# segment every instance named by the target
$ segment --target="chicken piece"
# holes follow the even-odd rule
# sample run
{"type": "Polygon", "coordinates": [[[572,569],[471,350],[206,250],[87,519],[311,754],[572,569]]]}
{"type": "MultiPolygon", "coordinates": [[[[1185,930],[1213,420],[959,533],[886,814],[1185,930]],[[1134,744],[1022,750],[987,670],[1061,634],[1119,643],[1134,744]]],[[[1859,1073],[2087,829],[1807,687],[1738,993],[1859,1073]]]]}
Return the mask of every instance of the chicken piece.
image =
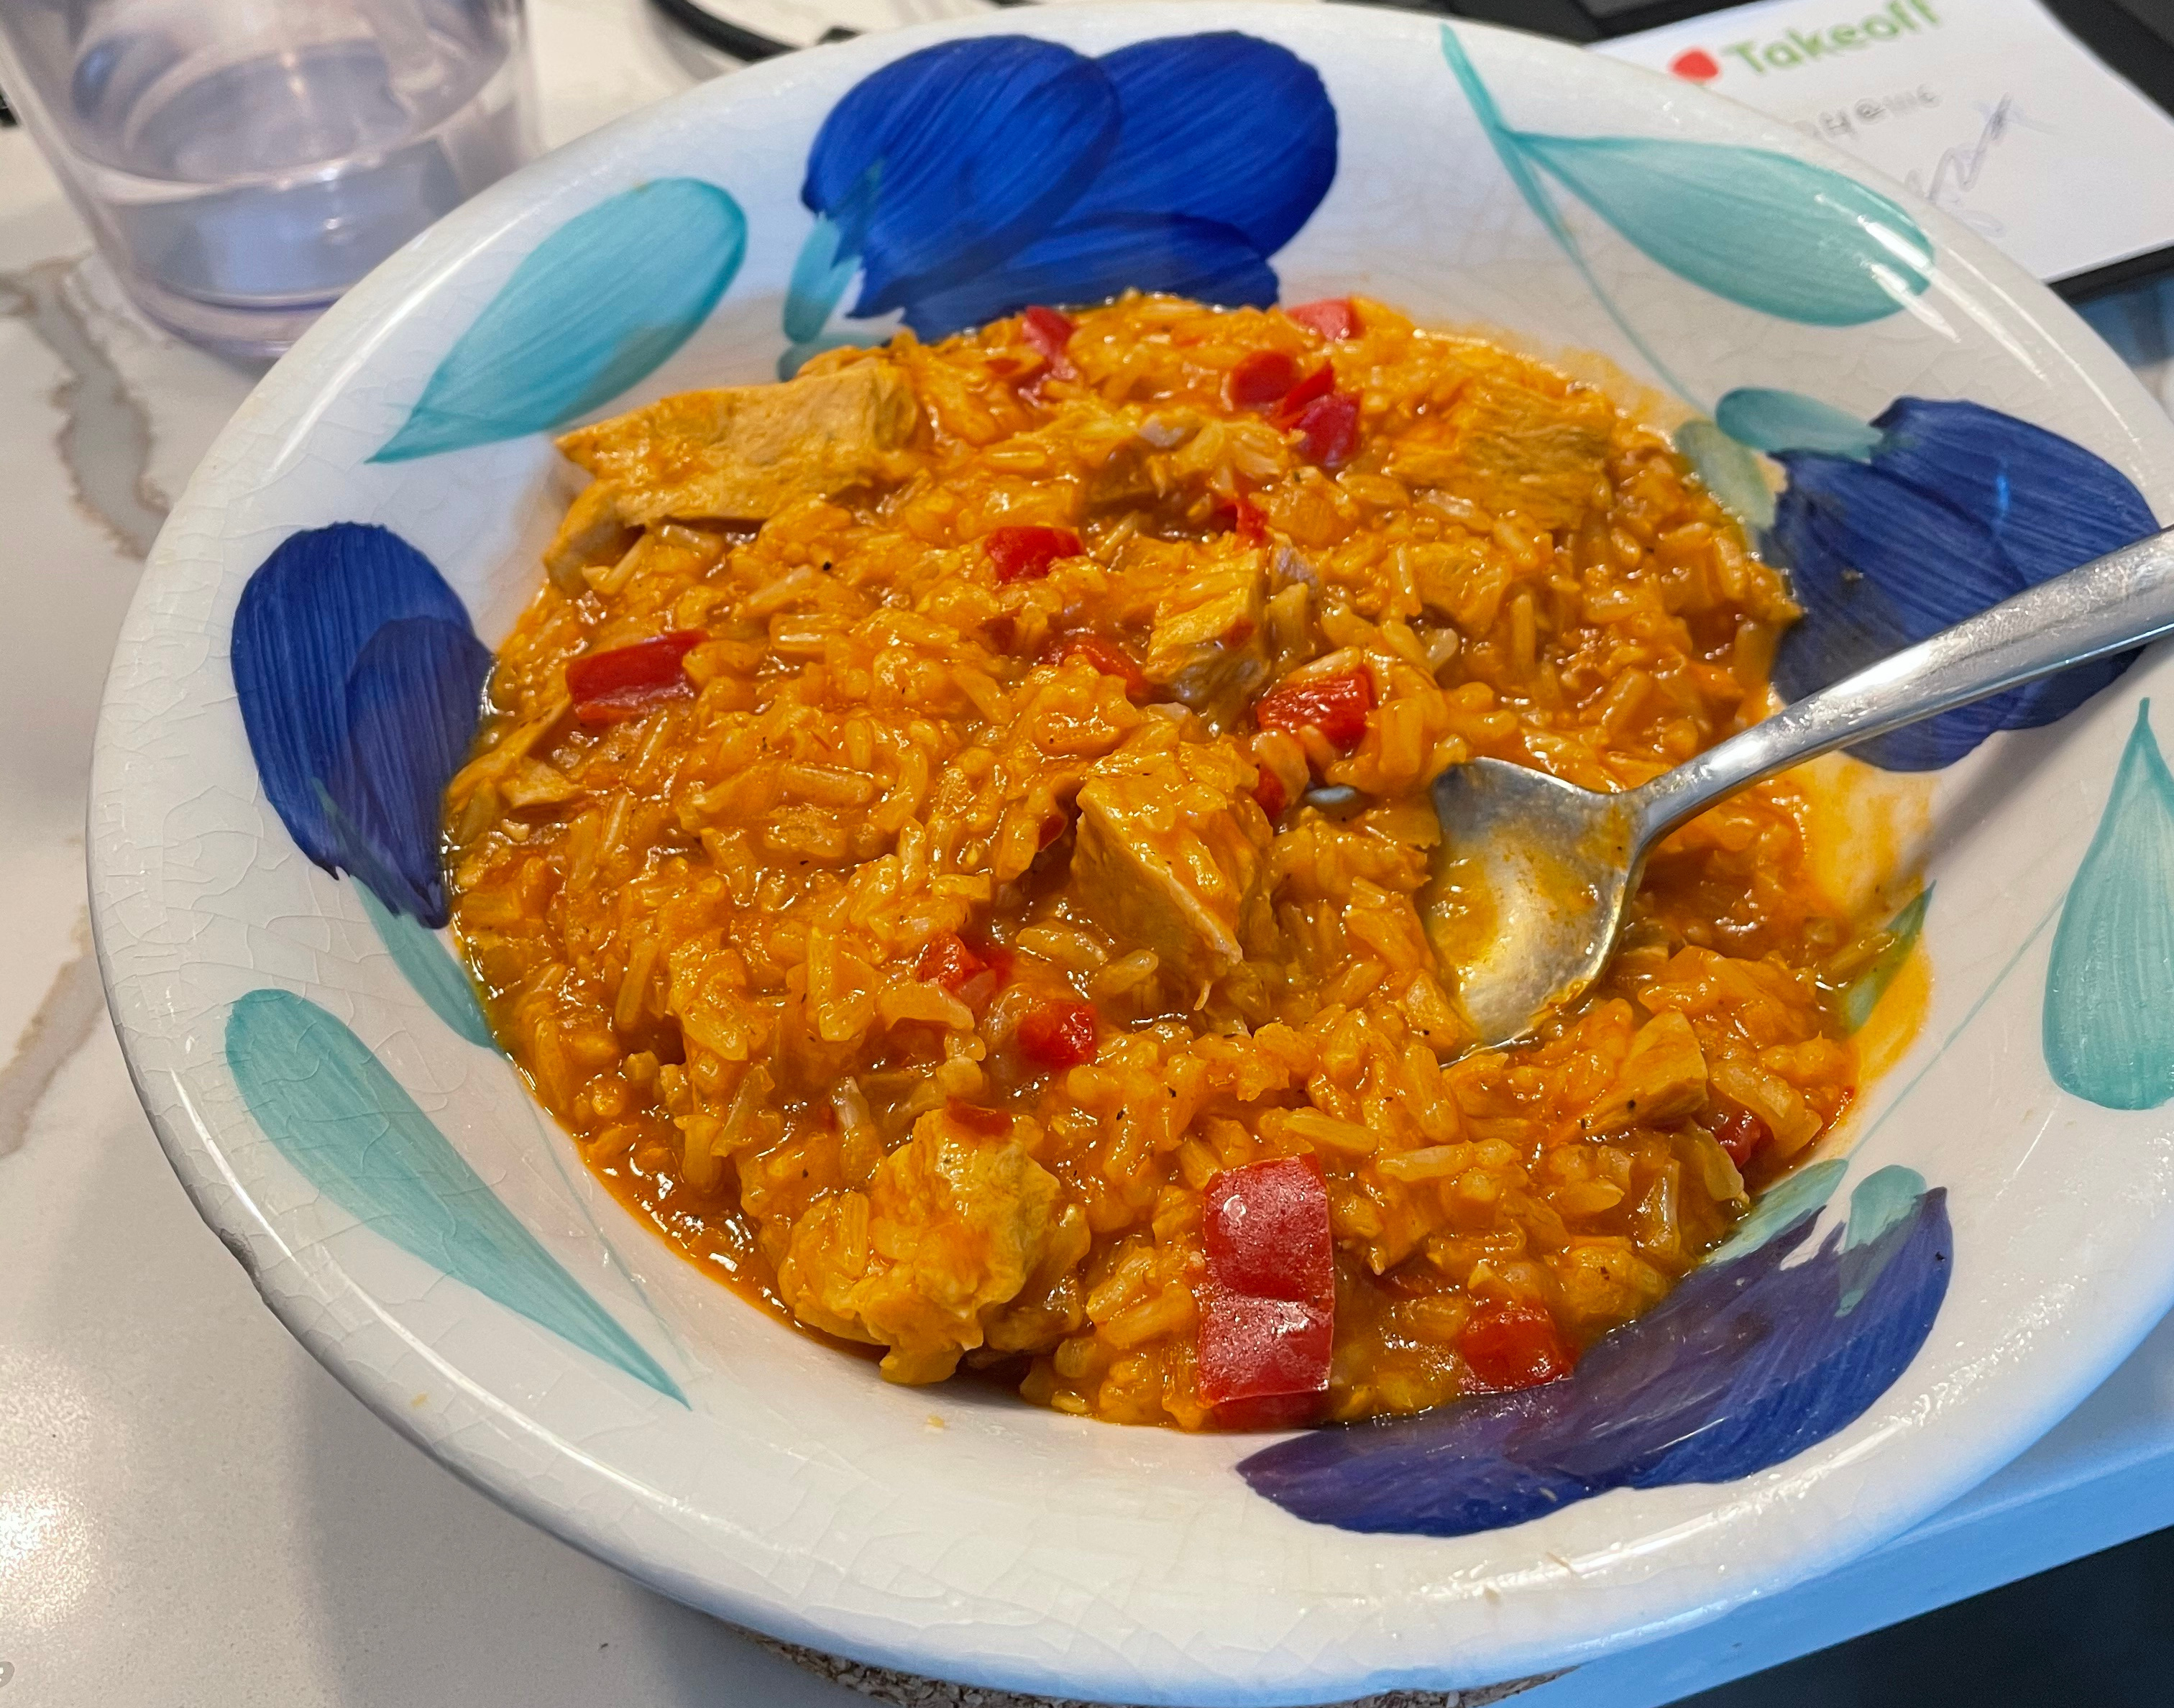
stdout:
{"type": "Polygon", "coordinates": [[[1110,935],[1121,955],[1144,948],[1158,956],[1157,979],[1167,1000],[1189,1008],[1214,980],[1241,962],[1251,916],[1265,905],[1263,875],[1272,827],[1250,793],[1253,766],[1231,743],[1182,743],[1146,754],[1124,750],[1100,763],[1077,794],[1077,835],[1067,895],[1071,905],[1110,935]]]}
{"type": "Polygon", "coordinates": [[[548,574],[561,591],[576,595],[583,590],[582,570],[597,564],[614,562],[637,538],[619,511],[620,489],[614,481],[596,480],[576,497],[542,558],[548,574]]]}
{"type": "Polygon", "coordinates": [[[1603,1096],[1587,1119],[1587,1131],[1597,1133],[1638,1125],[1664,1124],[1696,1113],[1707,1102],[1707,1066],[1688,1018],[1673,1009],[1657,1015],[1637,1030],[1611,1089],[1603,1096]]]}
{"type": "Polygon", "coordinates": [[[1149,681],[1165,687],[1180,700],[1198,711],[1219,699],[1242,698],[1266,678],[1268,668],[1263,639],[1267,553],[1255,549],[1232,561],[1196,573],[1171,586],[1157,600],[1143,672],[1149,681]]]}
{"type": "Polygon", "coordinates": [[[887,453],[906,444],[919,419],[918,405],[910,381],[892,363],[877,359],[779,384],[725,388],[680,394],[619,417],[569,433],[557,442],[567,457],[616,488],[614,507],[622,522],[646,524],[668,517],[760,522],[796,500],[826,497],[879,475],[887,453]]]}
{"type": "Polygon", "coordinates": [[[1517,512],[1540,528],[1575,527],[1603,492],[1617,413],[1599,392],[1578,386],[1560,400],[1504,379],[1490,386],[1467,387],[1450,413],[1452,436],[1447,443],[1407,439],[1388,463],[1388,473],[1413,484],[1436,488],[1469,500],[1492,514],[1517,512]]]}
{"type": "Polygon", "coordinates": [[[776,1278],[781,1299],[803,1324],[845,1338],[890,1348],[879,1367],[885,1379],[910,1385],[942,1381],[951,1376],[962,1354],[983,1345],[989,1325],[1041,1271],[1059,1219],[1059,1184],[1013,1136],[1026,1122],[990,1133],[945,1109],[921,1116],[907,1144],[883,1159],[865,1190],[836,1193],[818,1203],[795,1224],[776,1278]]]}

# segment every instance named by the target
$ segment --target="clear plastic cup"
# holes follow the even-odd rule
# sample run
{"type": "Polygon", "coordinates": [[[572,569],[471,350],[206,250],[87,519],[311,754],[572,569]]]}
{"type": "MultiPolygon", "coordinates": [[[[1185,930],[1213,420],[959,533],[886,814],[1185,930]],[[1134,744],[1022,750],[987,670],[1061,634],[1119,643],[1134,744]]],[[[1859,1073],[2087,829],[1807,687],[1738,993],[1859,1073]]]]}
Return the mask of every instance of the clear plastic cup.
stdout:
{"type": "Polygon", "coordinates": [[[260,358],[280,354],[341,293],[431,221],[520,164],[534,152],[533,90],[521,0],[0,0],[0,85],[46,153],[132,296],[151,317],[183,337],[230,354],[260,358]]]}

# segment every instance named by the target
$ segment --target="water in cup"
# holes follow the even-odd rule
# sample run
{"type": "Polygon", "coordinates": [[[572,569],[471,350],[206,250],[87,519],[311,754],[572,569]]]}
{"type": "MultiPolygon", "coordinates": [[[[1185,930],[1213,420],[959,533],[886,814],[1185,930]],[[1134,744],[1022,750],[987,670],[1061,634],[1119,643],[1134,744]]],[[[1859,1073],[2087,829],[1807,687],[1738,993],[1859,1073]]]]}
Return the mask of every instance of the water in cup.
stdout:
{"type": "Polygon", "coordinates": [[[0,25],[24,70],[0,65],[9,95],[27,94],[32,121],[134,296],[152,316],[186,335],[242,354],[276,354],[340,293],[426,224],[516,165],[532,151],[529,75],[517,0],[10,0],[0,25]]]}

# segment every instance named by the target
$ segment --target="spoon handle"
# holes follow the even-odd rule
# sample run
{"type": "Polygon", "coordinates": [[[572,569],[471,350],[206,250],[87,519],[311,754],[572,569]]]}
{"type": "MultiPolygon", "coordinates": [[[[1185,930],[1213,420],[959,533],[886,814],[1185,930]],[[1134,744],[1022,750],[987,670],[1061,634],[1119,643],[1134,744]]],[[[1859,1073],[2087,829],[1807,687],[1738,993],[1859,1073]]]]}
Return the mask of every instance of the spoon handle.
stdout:
{"type": "Polygon", "coordinates": [[[1736,789],[1808,759],[2089,661],[2137,647],[2174,631],[2174,529],[2169,529],[2056,576],[1801,700],[1631,792],[1641,845],[1668,832],[1736,789]]]}

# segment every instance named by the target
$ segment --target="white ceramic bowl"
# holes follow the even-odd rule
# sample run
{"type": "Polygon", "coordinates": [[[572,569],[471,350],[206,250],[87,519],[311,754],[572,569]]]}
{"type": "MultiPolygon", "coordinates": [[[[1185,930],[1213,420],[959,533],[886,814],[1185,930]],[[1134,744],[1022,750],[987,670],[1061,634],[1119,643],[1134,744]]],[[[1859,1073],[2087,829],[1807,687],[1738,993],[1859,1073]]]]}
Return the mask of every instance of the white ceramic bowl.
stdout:
{"type": "MultiPolygon", "coordinates": [[[[322,800],[368,817],[334,752],[376,714],[361,644],[407,596],[357,523],[391,529],[443,575],[441,635],[504,635],[566,495],[545,428],[699,385],[765,378],[828,336],[882,336],[898,315],[852,319],[850,277],[882,274],[919,323],[1129,281],[1295,300],[1359,290],[1431,321],[1492,325],[1533,350],[1600,352],[1670,421],[1713,481],[1754,511],[1768,502],[1748,446],[1787,453],[1776,539],[1793,551],[1810,616],[1783,672],[1798,682],[1980,604],[2174,508],[2174,430],[2076,317],[1977,239],[1783,127],[1689,87],[1544,42],[1398,13],[1200,3],[1046,9],[861,40],[745,70],[563,149],[463,208],[378,269],[268,376],[209,455],[160,538],[117,651],[100,732],[90,816],[92,888],[104,973],[140,1093],[194,1201],[292,1332],[383,1418],[508,1506],[673,1596],[782,1637],[927,1673],[1049,1693],[1156,1703],[1324,1701],[1400,1685],[1468,1685],[1555,1667],[1688,1625],[1837,1564],[1932,1512],[2029,1443],[2117,1361],[2174,1296],[2171,923],[2174,791],[2138,706],[2166,666],[2150,659],[2046,727],[1985,734],[1984,722],[1889,755],[1931,793],[1928,1009],[1913,1044],[1783,1203],[1676,1295],[1691,1301],[1544,1403],[1309,1438],[1239,1473],[1264,1442],[1087,1424],[976,1390],[893,1388],[742,1305],[620,1210],[475,1030],[441,940],[400,911],[399,837],[327,827],[322,800]],[[294,581],[238,648],[237,605],[276,547],[294,581]],[[933,131],[900,134],[907,82],[933,131]]],[[[2082,689],[2000,719],[2052,717],[2082,689]]]]}

